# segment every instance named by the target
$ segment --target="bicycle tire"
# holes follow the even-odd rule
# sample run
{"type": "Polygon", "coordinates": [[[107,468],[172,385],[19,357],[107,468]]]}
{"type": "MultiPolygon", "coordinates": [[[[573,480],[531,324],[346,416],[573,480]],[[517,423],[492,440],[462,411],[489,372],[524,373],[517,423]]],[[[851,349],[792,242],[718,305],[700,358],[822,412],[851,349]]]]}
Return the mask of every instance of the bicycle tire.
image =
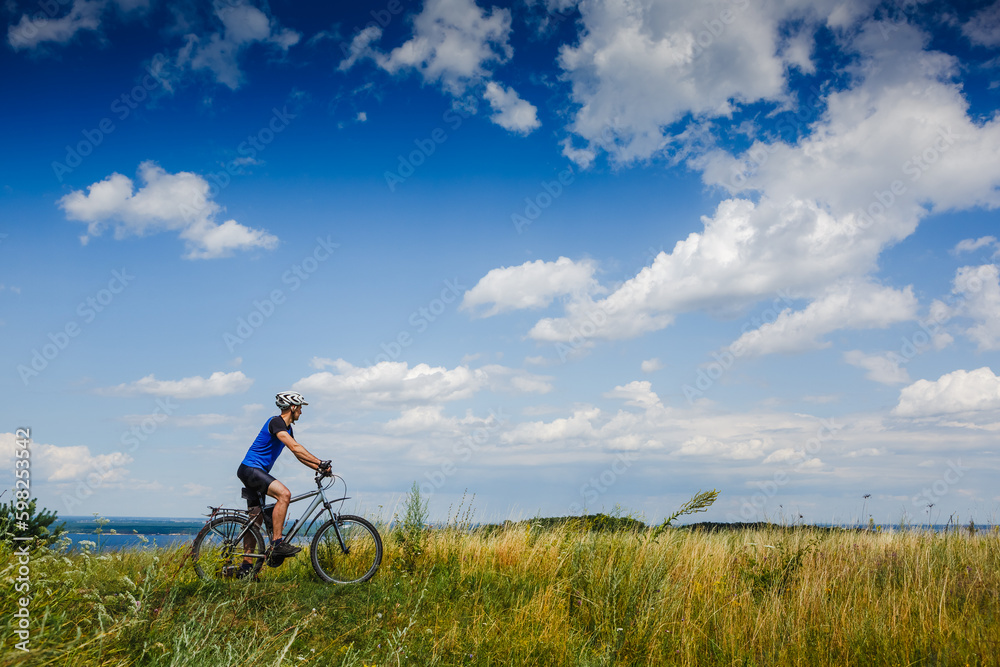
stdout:
{"type": "Polygon", "coordinates": [[[313,539],[310,551],[313,568],[322,580],[329,583],[347,584],[360,583],[367,581],[373,577],[381,563],[383,547],[380,535],[374,526],[364,518],[351,515],[342,515],[337,518],[337,526],[348,550],[346,555],[341,548],[334,525],[334,520],[329,520],[318,529],[313,539]]]}
{"type": "MultiPolygon", "coordinates": [[[[235,580],[237,571],[243,561],[244,549],[244,538],[238,539],[247,524],[247,519],[228,516],[223,516],[211,520],[200,530],[194,541],[192,548],[192,559],[197,576],[206,581],[235,580]]],[[[264,540],[256,525],[250,524],[249,533],[254,543],[251,547],[251,554],[264,554],[266,547],[264,540]]],[[[250,573],[255,578],[263,566],[265,558],[259,557],[251,560],[253,566],[250,573]]]]}

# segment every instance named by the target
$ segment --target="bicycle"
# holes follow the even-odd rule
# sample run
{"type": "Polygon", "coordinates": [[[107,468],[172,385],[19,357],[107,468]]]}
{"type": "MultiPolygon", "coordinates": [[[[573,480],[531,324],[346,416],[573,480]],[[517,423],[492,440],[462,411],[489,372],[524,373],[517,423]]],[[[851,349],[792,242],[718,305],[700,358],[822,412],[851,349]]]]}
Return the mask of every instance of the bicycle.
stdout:
{"type": "MultiPolygon", "coordinates": [[[[291,498],[289,505],[313,497],[302,516],[294,521],[283,538],[290,543],[301,533],[307,536],[314,523],[327,515],[329,519],[316,530],[309,547],[309,554],[314,571],[324,582],[343,584],[362,583],[372,578],[380,565],[383,551],[382,540],[375,526],[360,516],[341,514],[333,510],[333,504],[348,500],[346,481],[340,476],[329,474],[330,481],[325,487],[321,481],[327,476],[317,470],[315,477],[317,489],[291,498]],[[338,479],[344,485],[344,496],[328,501],[326,493],[338,479]]],[[[274,505],[261,503],[250,511],[209,506],[209,519],[193,541],[191,555],[195,570],[200,578],[210,581],[236,578],[242,563],[249,561],[252,567],[249,576],[256,580],[265,564],[276,568],[286,558],[272,559],[273,535],[271,515],[274,505]],[[261,515],[266,528],[267,543],[262,535],[259,526],[261,515]]],[[[243,489],[244,498],[255,492],[243,489]]]]}

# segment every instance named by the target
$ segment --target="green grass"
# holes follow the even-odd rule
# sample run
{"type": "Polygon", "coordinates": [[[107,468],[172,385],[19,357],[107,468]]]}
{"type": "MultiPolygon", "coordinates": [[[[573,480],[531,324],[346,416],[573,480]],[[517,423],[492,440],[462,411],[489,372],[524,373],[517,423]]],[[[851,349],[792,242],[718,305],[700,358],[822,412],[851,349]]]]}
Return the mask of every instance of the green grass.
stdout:
{"type": "Polygon", "coordinates": [[[367,584],[343,587],[319,583],[304,552],[256,581],[207,584],[197,579],[183,549],[150,549],[71,555],[35,551],[31,563],[31,653],[13,650],[14,573],[17,565],[8,543],[2,546],[4,665],[396,665],[1000,665],[1000,538],[994,533],[867,532],[769,528],[711,533],[669,528],[654,541],[649,530],[593,531],[577,522],[533,527],[528,523],[473,531],[453,529],[431,531],[412,563],[401,542],[383,533],[386,552],[380,572],[367,584]]]}

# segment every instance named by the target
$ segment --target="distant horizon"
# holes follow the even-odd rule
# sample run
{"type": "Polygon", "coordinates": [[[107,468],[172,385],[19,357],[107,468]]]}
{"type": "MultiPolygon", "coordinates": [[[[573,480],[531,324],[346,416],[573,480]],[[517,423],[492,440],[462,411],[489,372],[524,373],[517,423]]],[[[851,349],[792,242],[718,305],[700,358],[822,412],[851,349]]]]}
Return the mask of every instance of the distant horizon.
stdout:
{"type": "MultiPolygon", "coordinates": [[[[673,528],[701,524],[739,524],[766,523],[777,526],[797,526],[863,528],[869,526],[867,522],[857,523],[769,521],[763,519],[756,521],[744,521],[679,520],[672,524],[673,528]]],[[[167,521],[197,523],[205,523],[207,516],[193,517],[120,516],[109,515],[98,517],[112,522],[125,520],[148,521],[167,521]]],[[[472,521],[473,525],[501,525],[508,520],[515,523],[528,522],[535,518],[546,519],[581,518],[581,515],[565,515],[554,517],[541,516],[514,520],[512,519],[483,522],[472,521]]],[[[920,527],[937,528],[954,527],[965,530],[969,521],[956,523],[950,522],[929,524],[925,522],[916,522],[906,523],[907,527],[920,527]]],[[[58,517],[57,522],[69,522],[82,523],[96,520],[93,516],[80,516],[68,515],[58,517]]],[[[878,527],[886,527],[901,526],[900,521],[876,521],[874,525],[878,527]]],[[[976,529],[989,530],[1000,525],[1000,523],[981,523],[975,522],[976,529]]],[[[434,526],[448,526],[448,521],[431,521],[427,524],[434,526]]],[[[661,521],[643,521],[648,526],[658,526],[661,521]]],[[[584,516],[598,516],[596,514],[584,516]]]]}

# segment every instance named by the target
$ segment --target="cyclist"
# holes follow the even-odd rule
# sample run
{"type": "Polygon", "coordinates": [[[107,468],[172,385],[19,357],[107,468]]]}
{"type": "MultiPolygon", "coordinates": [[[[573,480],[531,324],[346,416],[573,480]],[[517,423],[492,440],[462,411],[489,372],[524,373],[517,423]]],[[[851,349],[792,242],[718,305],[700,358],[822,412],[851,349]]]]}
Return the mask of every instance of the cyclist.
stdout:
{"type": "MultiPolygon", "coordinates": [[[[285,518],[291,494],[287,487],[270,474],[270,470],[283,449],[287,447],[299,461],[308,467],[326,474],[331,472],[331,461],[321,461],[294,439],[292,424],[300,418],[303,405],[308,405],[300,393],[287,391],[278,393],[274,399],[281,414],[269,418],[252,444],[237,471],[238,478],[251,493],[248,499],[248,509],[252,510],[260,505],[258,493],[275,498],[272,519],[273,531],[272,556],[282,559],[300,552],[301,548],[285,542],[282,535],[285,518]]],[[[245,575],[250,568],[248,561],[241,566],[240,575],[245,575]]]]}

